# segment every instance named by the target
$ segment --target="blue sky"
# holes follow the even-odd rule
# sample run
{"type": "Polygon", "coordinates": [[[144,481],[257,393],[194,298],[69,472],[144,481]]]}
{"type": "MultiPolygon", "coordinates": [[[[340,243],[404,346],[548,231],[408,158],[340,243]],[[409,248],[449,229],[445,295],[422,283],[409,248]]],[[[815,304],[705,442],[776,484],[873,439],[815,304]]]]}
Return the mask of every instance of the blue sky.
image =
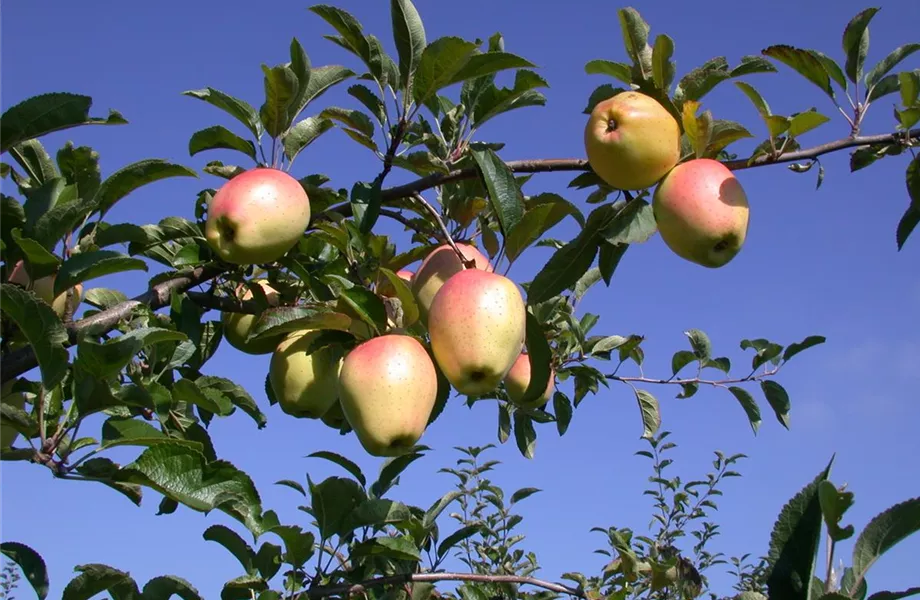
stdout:
{"type": "MultiPolygon", "coordinates": [[[[724,269],[707,270],[675,258],[657,236],[626,254],[610,288],[595,286],[580,307],[601,316],[596,333],[646,335],[647,375],[669,375],[671,353],[685,346],[684,329],[699,328],[710,334],[717,354],[730,356],[736,368],[750,360],[737,346],[742,338],[766,337],[787,344],[817,333],[829,342],[796,358],[779,377],[793,400],[791,432],[781,428],[763,402],[764,425],[754,438],[739,405],[723,390],[703,390],[690,400],[676,400],[677,389],[648,388],[661,402],[664,425],[678,444],[676,469],[685,480],[705,474],[714,450],[747,453],[740,478],[726,483],[718,517],[722,534],[710,548],[732,555],[763,553],[780,506],[837,454],[832,479],[857,494],[846,520],[860,529],[876,512],[920,492],[917,386],[920,382],[919,239],[912,239],[899,254],[894,229],[907,204],[903,156],[850,175],[846,152],[824,158],[825,184],[815,192],[815,172],[800,176],[778,166],[739,173],[753,209],[745,250],[724,269]]],[[[16,2],[3,5],[2,109],[36,93],[66,91],[92,95],[95,115],[117,108],[131,123],[126,127],[76,129],[42,139],[52,152],[68,140],[100,151],[104,176],[136,160],[157,157],[199,168],[222,153],[187,154],[187,140],[194,131],[216,124],[241,129],[221,112],[180,92],[210,85],[259,105],[263,97],[260,63],[284,63],[292,36],[302,42],[314,65],[343,64],[359,71],[358,61],[321,36],[333,31],[302,2],[276,2],[269,13],[237,0],[196,2],[55,4],[16,2]]],[[[540,428],[535,460],[525,460],[511,442],[490,453],[503,462],[493,479],[509,491],[528,485],[544,490],[520,505],[527,548],[539,554],[542,578],[555,579],[565,571],[597,572],[605,559],[591,552],[605,541],[591,526],[646,527],[651,508],[645,496],[647,461],[632,454],[643,446],[638,410],[627,386],[615,385],[581,404],[566,435],[560,439],[551,425],[540,428]]],[[[190,579],[206,597],[218,597],[223,582],[241,574],[232,556],[200,535],[212,523],[236,524],[221,514],[203,515],[181,507],[173,516],[154,516],[159,498],[151,492],[140,509],[103,486],[53,480],[45,469],[24,463],[2,463],[2,539],[25,542],[45,555],[51,574],[51,598],[60,594],[75,564],[101,562],[129,571],[141,582],[165,572],[190,579]]],[[[516,111],[485,126],[478,139],[505,141],[504,158],[584,158],[582,110],[593,87],[610,80],[582,71],[591,58],[625,60],[613,3],[591,1],[560,9],[560,3],[416,0],[429,41],[447,34],[475,40],[502,31],[507,50],[530,59],[549,82],[547,106],[516,111]]],[[[321,448],[341,452],[374,476],[382,460],[365,456],[354,437],[340,437],[317,423],[287,418],[264,398],[263,383],[269,358],[245,356],[225,345],[208,365],[208,373],[231,377],[248,389],[269,415],[269,426],[259,432],[245,415],[214,422],[210,430],[219,454],[252,475],[267,507],[296,523],[299,495],[272,482],[339,474],[333,465],[302,457],[321,448]]],[[[776,1],[756,16],[722,0],[702,3],[643,3],[637,6],[656,34],[666,32],[675,40],[678,77],[713,56],[725,55],[731,64],[776,42],[815,48],[841,60],[840,38],[846,22],[865,5],[847,0],[832,3],[776,1]]],[[[410,467],[394,497],[425,507],[453,485],[450,476],[435,472],[459,457],[452,447],[496,442],[496,416],[490,405],[469,410],[456,398],[422,440],[436,450],[410,467]]],[[[817,88],[780,66],[780,73],[748,77],[780,115],[815,107],[833,120],[801,140],[808,145],[846,136],[847,125],[817,88]]],[[[150,223],[172,214],[192,218],[196,191],[221,181],[206,174],[198,179],[165,180],[138,191],[116,206],[108,221],[150,223]]],[[[294,174],[325,173],[341,188],[377,174],[376,158],[335,130],[297,158],[294,174]]],[[[869,66],[898,45],[916,40],[908,28],[920,15],[915,1],[884,2],[872,25],[869,66]]],[[[917,585],[913,557],[920,553],[920,537],[904,542],[876,565],[869,577],[870,591],[917,585]]],[[[760,140],[766,133],[752,106],[734,85],[724,83],[703,102],[717,117],[742,121],[760,140]]],[[[393,52],[388,3],[341,0],[335,4],[350,11],[393,52]]],[[[559,192],[589,213],[585,193],[566,189],[571,173],[534,176],[526,192],[559,192]]],[[[518,281],[530,280],[552,253],[540,247],[525,254],[509,273],[518,281]]],[[[878,103],[865,122],[865,133],[891,130],[891,96],[878,103]]],[[[140,293],[149,274],[135,273],[101,279],[96,284],[140,293]]],[[[340,85],[310,109],[333,105],[358,107],[340,85]]],[[[712,571],[714,589],[728,593],[728,576],[712,571]]],[[[400,250],[409,238],[383,222],[380,230],[396,233],[400,250]]],[[[573,221],[554,229],[553,236],[573,235],[573,221]]],[[[388,184],[409,181],[412,174],[394,171],[388,184]]],[[[918,68],[917,54],[899,68],[918,68]]],[[[112,457],[127,462],[134,456],[128,450],[112,457]]]]}

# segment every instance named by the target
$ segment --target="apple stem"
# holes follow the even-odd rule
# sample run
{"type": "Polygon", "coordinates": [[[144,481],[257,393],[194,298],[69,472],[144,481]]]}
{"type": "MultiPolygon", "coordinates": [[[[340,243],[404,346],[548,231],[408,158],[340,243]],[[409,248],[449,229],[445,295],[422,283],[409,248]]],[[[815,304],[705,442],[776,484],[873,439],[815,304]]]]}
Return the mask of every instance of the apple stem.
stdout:
{"type": "Polygon", "coordinates": [[[432,215],[437,222],[446,239],[446,241],[454,251],[465,268],[471,269],[476,267],[475,260],[468,260],[463,254],[452,238],[442,218],[430,203],[429,204],[419,192],[413,192],[411,196],[418,202],[432,215]]]}

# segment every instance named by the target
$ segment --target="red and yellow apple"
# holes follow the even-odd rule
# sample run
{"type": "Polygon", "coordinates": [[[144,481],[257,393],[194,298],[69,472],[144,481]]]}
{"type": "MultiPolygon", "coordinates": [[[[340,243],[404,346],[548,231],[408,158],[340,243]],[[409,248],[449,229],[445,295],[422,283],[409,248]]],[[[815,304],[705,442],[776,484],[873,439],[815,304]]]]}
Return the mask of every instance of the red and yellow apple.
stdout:
{"type": "MultiPolygon", "coordinates": [[[[229,312],[222,313],[222,318],[224,337],[232,347],[245,353],[255,355],[267,354],[273,352],[284,336],[280,335],[262,339],[246,341],[259,316],[252,314],[229,312]]],[[[255,282],[262,288],[269,306],[278,306],[280,300],[278,292],[271,286],[267,280],[259,280],[255,282]]],[[[237,294],[243,301],[253,299],[253,292],[246,286],[241,284],[237,289],[237,294]]]]}
{"type": "MultiPolygon", "coordinates": [[[[445,244],[436,248],[425,258],[412,278],[412,290],[417,300],[421,319],[425,322],[433,300],[438,291],[450,277],[464,270],[464,265],[450,245],[445,244]]],[[[463,243],[456,243],[458,248],[467,260],[474,260],[476,269],[492,272],[493,268],[487,257],[472,245],[463,243]]]]}
{"type": "Polygon", "coordinates": [[[512,403],[523,408],[538,408],[544,406],[551,398],[555,390],[555,371],[551,369],[550,378],[544,392],[533,401],[528,403],[523,402],[524,397],[531,380],[531,364],[529,354],[521,352],[504,379],[505,389],[512,403]]]}

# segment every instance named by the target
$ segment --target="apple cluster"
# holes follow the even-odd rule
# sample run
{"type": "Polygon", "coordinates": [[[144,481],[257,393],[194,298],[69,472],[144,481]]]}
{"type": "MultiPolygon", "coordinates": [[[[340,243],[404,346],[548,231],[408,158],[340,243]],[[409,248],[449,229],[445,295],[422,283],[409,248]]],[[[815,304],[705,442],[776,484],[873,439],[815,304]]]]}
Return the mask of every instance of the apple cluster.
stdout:
{"type": "Polygon", "coordinates": [[[652,205],[658,231],[666,245],[679,257],[705,267],[718,268],[728,264],[740,251],[747,235],[749,220],[749,204],[744,190],[730,169],[719,161],[707,158],[693,158],[682,161],[679,125],[674,116],[660,103],[652,97],[637,91],[626,91],[611,97],[597,104],[592,111],[585,129],[584,142],[589,164],[597,175],[608,185],[619,190],[643,190],[656,185],[652,205]]]}
{"type": "MultiPolygon", "coordinates": [[[[345,355],[329,345],[309,351],[322,330],[307,328],[273,337],[249,339],[259,315],[223,312],[224,338],[236,349],[249,354],[271,354],[268,381],[274,396],[284,413],[301,418],[317,419],[338,430],[347,422],[366,451],[373,456],[395,456],[409,451],[422,437],[437,401],[439,372],[459,393],[478,396],[503,388],[511,401],[522,405],[530,382],[530,362],[525,350],[526,306],[517,284],[494,271],[487,257],[470,244],[439,245],[424,259],[415,273],[403,269],[396,274],[407,283],[419,307],[419,322],[427,328],[428,342],[409,333],[390,317],[386,333],[374,337],[370,329],[346,303],[339,301],[334,310],[352,318],[349,330],[363,340],[345,355]]],[[[297,243],[310,221],[309,198],[300,183],[282,170],[259,167],[240,174],[223,185],[209,202],[205,233],[208,243],[224,261],[241,265],[271,262],[280,258],[297,243]]],[[[279,306],[280,295],[265,278],[252,282],[260,287],[269,306],[279,306]]],[[[544,393],[527,407],[538,407],[548,402],[555,388],[552,373],[544,393]]],[[[376,288],[381,297],[396,296],[395,287],[388,281],[376,288]]],[[[242,284],[235,290],[238,298],[249,301],[254,294],[242,284]]]]}

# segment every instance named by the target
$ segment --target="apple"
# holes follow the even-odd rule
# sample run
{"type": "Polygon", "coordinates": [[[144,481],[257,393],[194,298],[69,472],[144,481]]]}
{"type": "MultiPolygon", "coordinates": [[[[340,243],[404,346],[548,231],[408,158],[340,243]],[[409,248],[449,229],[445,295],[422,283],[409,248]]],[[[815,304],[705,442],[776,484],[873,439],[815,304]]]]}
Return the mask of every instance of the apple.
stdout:
{"type": "MultiPolygon", "coordinates": [[[[451,276],[464,270],[464,265],[449,244],[445,244],[436,248],[425,258],[412,278],[412,289],[418,303],[421,320],[425,321],[434,297],[441,287],[451,276]]],[[[465,243],[456,243],[458,248],[467,260],[474,260],[476,268],[487,271],[492,272],[493,268],[486,256],[473,246],[465,243]]]]}
{"type": "Polygon", "coordinates": [[[322,348],[308,355],[306,351],[312,342],[319,334],[320,330],[305,329],[290,334],[283,339],[272,355],[269,367],[269,382],[273,392],[283,412],[296,417],[320,419],[338,400],[337,383],[339,371],[342,365],[342,358],[330,347],[322,348]]]}
{"type": "Polygon", "coordinates": [[[636,91],[624,91],[597,104],[590,114],[584,133],[584,143],[589,164],[597,175],[613,188],[623,190],[640,190],[654,185],[676,165],[680,158],[680,129],[677,121],[663,105],[650,96],[636,91]]]}
{"type": "Polygon", "coordinates": [[[466,269],[449,278],[435,295],[428,318],[428,329],[434,357],[445,377],[458,392],[469,395],[483,394],[496,389],[521,353],[525,339],[526,307],[521,293],[514,282],[502,275],[478,269],[466,269]]]}
{"type": "Polygon", "coordinates": [[[320,419],[324,424],[333,429],[341,431],[342,427],[347,424],[344,413],[341,407],[341,403],[337,401],[326,412],[320,419]]]}
{"type": "Polygon", "coordinates": [[[392,333],[372,338],[358,345],[344,359],[338,381],[339,399],[344,415],[366,452],[373,456],[384,457],[404,454],[417,444],[425,430],[437,397],[437,376],[435,367],[427,351],[417,339],[408,335],[392,333]]]}
{"type": "Polygon", "coordinates": [[[210,200],[205,228],[205,236],[210,246],[224,261],[235,264],[260,264],[272,262],[280,258],[294,246],[302,236],[310,220],[311,212],[308,196],[298,180],[277,168],[257,167],[236,176],[225,183],[210,200]]]}
{"type": "Polygon", "coordinates": [[[515,361],[504,379],[505,389],[512,403],[523,408],[538,408],[544,406],[551,398],[555,390],[555,371],[551,368],[551,375],[546,388],[542,395],[535,400],[529,403],[522,402],[531,380],[531,363],[528,353],[521,353],[515,361]]]}
{"type": "Polygon", "coordinates": [[[749,222],[749,205],[745,191],[730,169],[716,159],[692,159],[675,167],[659,184],[653,196],[652,206],[659,233],[667,246],[677,255],[689,261],[710,268],[719,268],[731,261],[740,251],[746,239],[749,222]]]}
{"type": "MultiPolygon", "coordinates": [[[[14,266],[8,278],[8,282],[22,285],[25,289],[30,289],[40,298],[52,307],[54,311],[59,317],[63,317],[67,303],[67,290],[53,298],[54,285],[56,276],[50,275],[40,278],[33,283],[25,268],[24,262],[20,260],[14,266]]],[[[73,288],[73,294],[71,299],[72,315],[82,301],[83,291],[83,284],[77,284],[73,288]]]]}
{"type": "MultiPolygon", "coordinates": [[[[14,379],[3,385],[2,396],[0,400],[3,404],[17,408],[21,410],[25,408],[25,400],[26,396],[24,392],[15,392],[11,391],[12,387],[16,380],[14,379]]],[[[0,425],[0,447],[5,449],[11,447],[20,434],[13,425],[4,423],[0,425]]]]}
{"type": "MultiPolygon", "coordinates": [[[[221,318],[223,325],[224,337],[232,347],[245,353],[255,355],[267,354],[273,352],[285,335],[273,336],[268,338],[249,341],[247,339],[255,324],[259,315],[229,312],[223,312],[221,318]]],[[[277,306],[280,300],[278,292],[270,286],[267,280],[255,281],[262,289],[270,306],[277,306]]],[[[238,297],[242,291],[242,300],[248,300],[253,298],[253,292],[246,286],[241,284],[237,289],[238,297]]]]}

